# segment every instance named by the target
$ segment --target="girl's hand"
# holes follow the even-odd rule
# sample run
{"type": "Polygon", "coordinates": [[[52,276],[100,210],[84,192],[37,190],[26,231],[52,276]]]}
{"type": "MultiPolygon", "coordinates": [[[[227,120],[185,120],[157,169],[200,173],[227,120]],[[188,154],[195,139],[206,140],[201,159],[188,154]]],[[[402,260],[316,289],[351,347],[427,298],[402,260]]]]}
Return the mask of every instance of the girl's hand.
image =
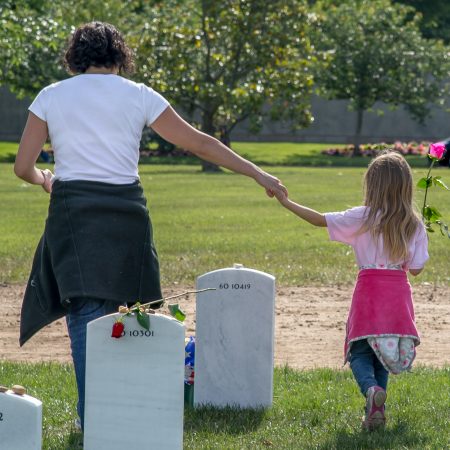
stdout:
{"type": "Polygon", "coordinates": [[[286,188],[279,179],[265,172],[261,171],[255,178],[258,184],[265,188],[267,195],[272,198],[275,196],[278,200],[283,197],[287,197],[288,193],[286,188]]]}
{"type": "Polygon", "coordinates": [[[46,170],[41,170],[42,176],[43,174],[44,179],[43,183],[41,185],[45,192],[50,193],[52,192],[52,182],[53,176],[52,172],[48,169],[44,169],[46,170]]]}
{"type": "Polygon", "coordinates": [[[290,201],[288,197],[288,195],[283,192],[282,192],[275,195],[276,199],[278,200],[281,205],[286,206],[290,201]]]}

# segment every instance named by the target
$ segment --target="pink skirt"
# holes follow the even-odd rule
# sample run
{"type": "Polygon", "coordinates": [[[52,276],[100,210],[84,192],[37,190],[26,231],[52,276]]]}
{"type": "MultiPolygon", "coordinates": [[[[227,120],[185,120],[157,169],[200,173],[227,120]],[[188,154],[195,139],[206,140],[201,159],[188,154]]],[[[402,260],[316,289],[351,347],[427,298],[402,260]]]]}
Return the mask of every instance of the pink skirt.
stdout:
{"type": "Polygon", "coordinates": [[[352,342],[371,337],[398,336],[413,338],[417,345],[421,342],[414,322],[415,318],[411,289],[406,273],[402,270],[374,269],[364,269],[359,272],[355,288],[353,293],[352,302],[347,322],[345,343],[344,348],[345,361],[347,361],[352,342]]]}

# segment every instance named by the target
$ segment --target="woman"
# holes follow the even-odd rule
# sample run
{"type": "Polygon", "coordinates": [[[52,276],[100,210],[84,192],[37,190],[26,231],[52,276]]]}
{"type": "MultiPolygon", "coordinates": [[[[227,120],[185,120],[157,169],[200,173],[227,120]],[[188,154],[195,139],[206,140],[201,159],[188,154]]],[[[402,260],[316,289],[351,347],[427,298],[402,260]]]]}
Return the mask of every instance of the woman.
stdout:
{"type": "Polygon", "coordinates": [[[161,298],[158,258],[153,244],[151,224],[138,174],[139,144],[143,127],[148,125],[166,140],[190,151],[201,158],[252,178],[265,189],[269,197],[285,195],[286,190],[279,180],[236,154],[217,140],[193,128],[180,117],[163,97],[145,85],[135,83],[118,75],[122,71],[130,73],[133,68],[132,53],[117,30],[111,24],[95,22],[79,27],[72,36],[65,54],[66,66],[75,76],[44,88],[33,101],[20,144],[14,168],[16,175],[27,182],[41,186],[51,197],[46,227],[36,253],[22,308],[20,345],[43,326],[66,315],[79,394],[78,413],[84,427],[84,383],[87,322],[117,310],[118,305],[126,302],[149,301],[161,298]],[[36,168],[35,163],[48,136],[51,140],[55,159],[55,174],[36,168]]]}

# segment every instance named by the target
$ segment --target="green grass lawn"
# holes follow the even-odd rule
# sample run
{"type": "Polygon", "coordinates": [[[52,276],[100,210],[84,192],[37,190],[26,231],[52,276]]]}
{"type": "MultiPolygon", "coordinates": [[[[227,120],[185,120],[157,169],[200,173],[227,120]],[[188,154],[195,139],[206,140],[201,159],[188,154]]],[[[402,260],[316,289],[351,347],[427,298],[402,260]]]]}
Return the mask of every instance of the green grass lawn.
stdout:
{"type": "Polygon", "coordinates": [[[13,162],[18,148],[18,143],[12,142],[4,142],[0,141],[0,162],[13,162]]]}
{"type": "MultiPolygon", "coordinates": [[[[279,142],[266,143],[248,142],[233,142],[232,147],[235,152],[259,165],[280,166],[346,167],[366,167],[369,161],[368,157],[340,157],[321,154],[321,151],[331,148],[343,147],[343,144],[325,143],[301,143],[279,142]]],[[[198,165],[198,160],[194,157],[157,157],[154,156],[141,158],[141,162],[145,164],[181,164],[198,165]]],[[[425,157],[408,155],[406,158],[412,167],[427,167],[427,160],[425,157]]]]}
{"type": "MultiPolygon", "coordinates": [[[[450,367],[440,369],[418,368],[411,373],[390,377],[388,390],[387,413],[388,420],[386,430],[372,433],[363,432],[360,427],[364,401],[349,370],[335,371],[327,368],[307,371],[295,371],[286,367],[275,369],[273,408],[260,411],[206,408],[194,409],[186,408],[184,418],[184,450],[217,449],[277,449],[296,450],[313,449],[328,450],[365,449],[438,450],[450,448],[450,417],[448,413],[448,393],[450,389],[450,367]]],[[[76,389],[72,366],[55,364],[24,364],[1,362],[0,367],[0,383],[7,386],[19,383],[27,387],[28,393],[43,401],[43,450],[76,450],[83,437],[74,430],[73,422],[76,416],[76,389]]],[[[135,430],[124,430],[131,438],[135,430]]]]}
{"type": "MultiPolygon", "coordinates": [[[[329,284],[353,283],[357,270],[351,249],[341,244],[329,242],[326,229],[313,227],[297,218],[279,205],[276,200],[267,198],[261,188],[249,178],[230,173],[214,174],[202,174],[197,166],[166,166],[144,165],[140,167],[141,178],[147,197],[155,232],[155,239],[160,258],[163,287],[178,283],[193,286],[197,276],[209,271],[230,266],[236,262],[274,275],[280,285],[329,284]]],[[[34,251],[43,229],[48,205],[48,196],[39,187],[26,184],[14,176],[11,164],[0,164],[0,282],[23,282],[27,279],[34,251]]],[[[322,168],[274,167],[269,170],[281,179],[289,189],[291,198],[321,211],[336,211],[360,204],[363,168],[322,168]]],[[[449,282],[448,263],[450,256],[449,241],[436,233],[430,237],[430,260],[424,272],[414,280],[442,283],[449,282]]],[[[431,204],[438,205],[445,218],[450,222],[450,204],[447,190],[432,188],[429,199],[431,204]]],[[[446,182],[450,185],[450,171],[441,168],[437,170],[446,182]]],[[[424,176],[424,169],[414,169],[415,178],[424,176]]],[[[417,203],[423,202],[423,192],[417,192],[417,203]]]]}
{"type": "MultiPolygon", "coordinates": [[[[343,147],[343,144],[325,143],[300,143],[278,142],[267,143],[245,142],[233,142],[232,145],[233,150],[248,159],[260,165],[280,166],[304,166],[327,167],[366,167],[369,161],[369,157],[356,157],[356,158],[322,155],[321,151],[330,148],[343,147]]],[[[141,158],[141,162],[145,164],[195,165],[198,165],[198,159],[194,157],[157,157],[154,156],[141,158]]],[[[0,142],[0,162],[14,162],[16,152],[17,152],[18,143],[0,142]]],[[[427,159],[419,156],[407,156],[408,162],[415,167],[426,167],[427,163],[427,159]]]]}
{"type": "MultiPolygon", "coordinates": [[[[197,276],[211,270],[230,266],[235,262],[273,274],[281,285],[323,284],[332,285],[352,283],[357,272],[351,250],[343,245],[329,242],[325,229],[314,228],[286,211],[275,200],[266,198],[261,188],[248,178],[229,173],[203,175],[197,166],[141,165],[140,172],[155,230],[155,239],[160,257],[163,286],[179,283],[193,286],[197,276]]],[[[450,367],[439,369],[420,368],[389,380],[388,421],[387,431],[368,434],[360,430],[363,402],[350,372],[321,369],[310,371],[295,371],[288,368],[277,368],[275,372],[273,408],[263,411],[220,410],[207,408],[185,410],[184,449],[193,449],[337,449],[450,449],[450,418],[448,412],[448,393],[450,389],[450,367]]],[[[0,164],[0,282],[23,282],[27,279],[35,247],[43,230],[49,198],[39,187],[29,185],[14,177],[12,163],[0,164]]],[[[76,392],[74,375],[71,365],[49,364],[24,364],[0,362],[0,385],[22,384],[28,388],[28,393],[42,400],[44,405],[44,450],[68,450],[77,448],[82,436],[74,430],[76,392]]],[[[284,167],[280,165],[268,169],[286,184],[293,199],[321,211],[336,211],[360,204],[363,167],[284,167]]],[[[430,260],[424,272],[416,281],[448,284],[449,240],[435,234],[430,239],[430,260]]],[[[450,222],[450,204],[447,191],[432,189],[429,202],[439,207],[445,218],[450,222]]],[[[282,149],[287,154],[274,156],[268,150],[272,144],[259,144],[254,148],[241,148],[239,152],[268,152],[263,158],[279,158],[280,162],[294,153],[287,147],[282,149]]],[[[442,168],[437,170],[445,182],[450,183],[450,172],[442,168]]],[[[416,180],[425,175],[425,168],[414,168],[416,180]]],[[[416,198],[419,206],[423,199],[423,192],[418,192],[416,198]]],[[[0,143],[0,159],[8,150],[0,143]]],[[[123,430],[132,434],[137,430],[123,430]]]]}

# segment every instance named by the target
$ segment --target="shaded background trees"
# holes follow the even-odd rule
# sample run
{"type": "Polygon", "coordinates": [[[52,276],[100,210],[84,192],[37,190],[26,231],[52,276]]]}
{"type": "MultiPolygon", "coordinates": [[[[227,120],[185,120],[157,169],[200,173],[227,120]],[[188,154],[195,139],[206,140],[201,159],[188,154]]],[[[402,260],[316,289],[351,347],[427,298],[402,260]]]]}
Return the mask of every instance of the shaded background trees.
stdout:
{"type": "Polygon", "coordinates": [[[0,2],[0,85],[7,85],[17,96],[34,95],[43,87],[50,82],[58,80],[66,76],[60,61],[61,49],[70,31],[70,27],[63,19],[60,11],[49,0],[35,1],[18,0],[0,2]]]}
{"type": "Polygon", "coordinates": [[[137,72],[133,79],[149,84],[164,95],[186,118],[211,135],[221,130],[224,140],[229,140],[229,134],[237,124],[246,121],[251,131],[258,132],[264,119],[288,122],[292,128],[305,128],[311,123],[310,96],[313,89],[329,99],[348,99],[357,113],[358,121],[355,125],[355,143],[359,145],[359,137],[365,113],[380,101],[395,107],[403,104],[418,121],[427,117],[430,104],[443,103],[448,73],[448,49],[443,42],[428,38],[437,37],[449,42],[448,22],[450,7],[445,0],[429,2],[418,0],[343,0],[338,2],[330,0],[225,0],[220,2],[211,0],[108,0],[101,2],[86,0],[70,3],[63,0],[2,0],[0,6],[0,84],[8,86],[15,94],[34,96],[44,85],[68,77],[61,64],[61,54],[68,36],[80,23],[95,20],[110,21],[121,30],[137,54],[137,72]],[[405,3],[415,6],[424,16],[417,15],[416,10],[405,3]]]}
{"type": "Polygon", "coordinates": [[[356,153],[358,154],[364,113],[374,107],[376,102],[383,102],[394,107],[403,105],[416,120],[422,121],[428,116],[431,103],[443,103],[447,92],[447,80],[450,68],[448,50],[441,41],[423,38],[420,29],[420,16],[416,15],[414,9],[398,4],[393,4],[388,0],[356,0],[343,2],[337,6],[318,2],[316,8],[321,17],[320,26],[316,29],[315,40],[317,47],[327,55],[327,66],[315,71],[315,79],[319,93],[330,99],[348,99],[351,107],[357,112],[354,141],[356,153]]]}
{"type": "Polygon", "coordinates": [[[96,19],[114,23],[125,35],[137,54],[137,74],[132,78],[149,84],[164,95],[192,121],[196,121],[204,132],[212,134],[221,129],[226,141],[236,124],[248,119],[251,131],[259,131],[264,116],[274,120],[286,120],[297,128],[308,126],[311,120],[310,95],[313,82],[311,67],[314,60],[308,37],[308,16],[305,2],[301,0],[228,0],[220,2],[210,0],[124,1],[113,0],[100,4],[92,0],[81,1],[69,6],[62,0],[36,2],[23,0],[6,2],[2,9],[2,24],[6,25],[0,37],[3,55],[0,59],[1,71],[1,84],[7,84],[18,96],[35,95],[44,85],[66,77],[61,62],[61,52],[71,31],[80,23],[96,19]]]}
{"type": "Polygon", "coordinates": [[[442,39],[446,44],[450,44],[450,2],[447,0],[394,0],[395,3],[400,3],[414,7],[416,11],[422,14],[423,18],[420,23],[420,28],[422,33],[425,38],[442,39]]]}
{"type": "Polygon", "coordinates": [[[310,96],[313,79],[311,69],[313,58],[308,36],[308,17],[304,2],[297,0],[280,0],[268,2],[264,0],[229,0],[221,1],[201,0],[175,1],[158,2],[149,10],[146,22],[135,44],[138,58],[138,78],[163,93],[168,99],[187,113],[191,120],[198,120],[201,130],[211,135],[220,129],[228,135],[238,123],[248,119],[251,130],[256,132],[260,129],[263,117],[268,117],[272,120],[287,120],[295,127],[306,127],[311,121],[310,96]]]}
{"type": "Polygon", "coordinates": [[[95,0],[83,0],[76,2],[69,2],[62,0],[2,0],[0,4],[0,85],[7,85],[18,97],[33,96],[48,84],[68,77],[61,60],[69,36],[79,24],[95,20],[107,21],[113,23],[126,34],[135,27],[140,27],[144,21],[142,2],[135,0],[109,0],[105,2],[99,2],[95,0]]]}

